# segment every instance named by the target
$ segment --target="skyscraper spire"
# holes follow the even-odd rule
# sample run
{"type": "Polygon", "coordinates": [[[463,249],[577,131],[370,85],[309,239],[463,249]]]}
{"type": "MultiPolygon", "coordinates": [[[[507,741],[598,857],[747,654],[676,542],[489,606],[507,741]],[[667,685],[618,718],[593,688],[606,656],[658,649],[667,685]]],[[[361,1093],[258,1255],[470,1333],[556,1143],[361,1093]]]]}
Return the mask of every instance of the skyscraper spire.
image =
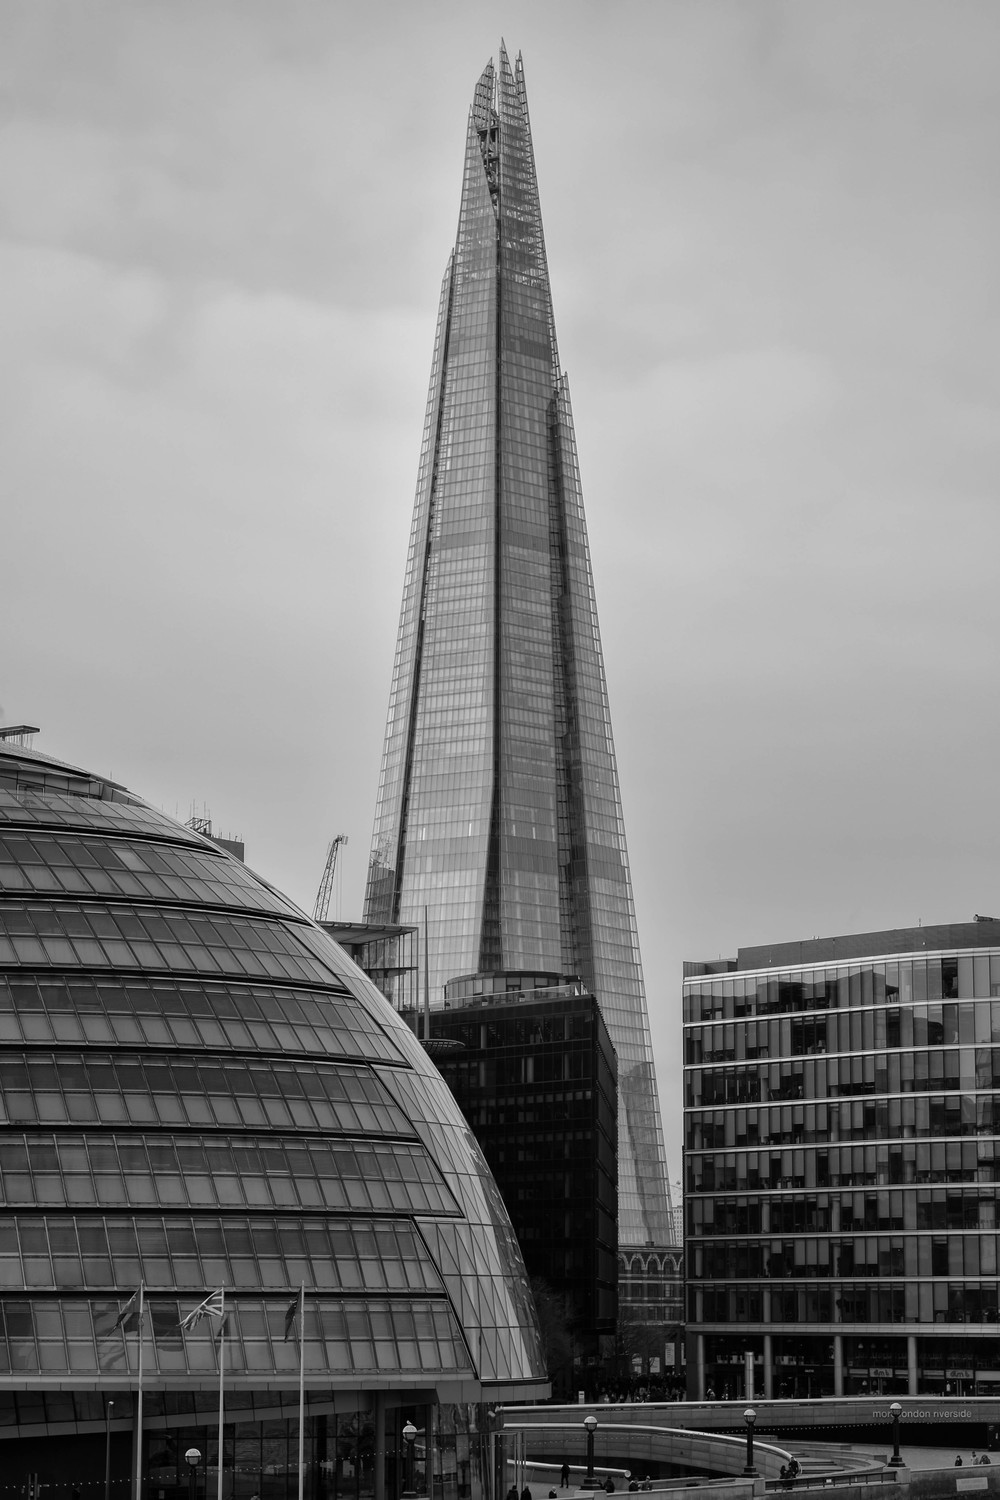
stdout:
{"type": "Polygon", "coordinates": [[[622,1245],[670,1244],[669,1192],[568,386],[559,364],[522,63],[501,45],[497,71],[490,62],[477,83],[470,111],[457,239],[442,287],[385,742],[366,899],[368,920],[422,923],[428,909],[431,1003],[442,1003],[444,982],[461,974],[513,971],[579,975],[596,994],[619,1058],[619,1238],[622,1245]]]}

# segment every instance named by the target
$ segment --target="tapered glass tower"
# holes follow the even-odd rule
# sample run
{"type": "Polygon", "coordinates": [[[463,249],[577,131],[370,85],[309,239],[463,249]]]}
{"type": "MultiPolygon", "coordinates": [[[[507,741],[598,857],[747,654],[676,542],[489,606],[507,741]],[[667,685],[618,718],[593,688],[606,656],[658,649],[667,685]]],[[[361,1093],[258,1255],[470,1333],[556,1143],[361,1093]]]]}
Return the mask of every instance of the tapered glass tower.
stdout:
{"type": "Polygon", "coordinates": [[[670,1243],[669,1191],[569,394],[559,364],[521,59],[512,68],[502,45],[497,71],[491,61],[478,81],[470,114],[457,240],[443,282],[392,686],[366,899],[370,921],[428,924],[430,1003],[442,1003],[444,981],[464,973],[539,972],[582,976],[599,1000],[619,1061],[619,1240],[622,1245],[670,1243]]]}

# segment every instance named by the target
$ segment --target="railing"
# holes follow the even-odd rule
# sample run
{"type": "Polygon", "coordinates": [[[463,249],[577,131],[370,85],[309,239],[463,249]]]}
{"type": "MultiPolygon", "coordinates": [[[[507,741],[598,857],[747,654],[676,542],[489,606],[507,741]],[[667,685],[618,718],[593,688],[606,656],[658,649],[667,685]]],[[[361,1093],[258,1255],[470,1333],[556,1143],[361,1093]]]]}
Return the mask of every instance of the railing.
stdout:
{"type": "Polygon", "coordinates": [[[897,1482],[897,1469],[876,1464],[868,1467],[800,1474],[793,1479],[768,1479],[765,1483],[766,1490],[798,1490],[806,1488],[825,1488],[831,1486],[842,1486],[860,1483],[893,1484],[897,1482]]]}

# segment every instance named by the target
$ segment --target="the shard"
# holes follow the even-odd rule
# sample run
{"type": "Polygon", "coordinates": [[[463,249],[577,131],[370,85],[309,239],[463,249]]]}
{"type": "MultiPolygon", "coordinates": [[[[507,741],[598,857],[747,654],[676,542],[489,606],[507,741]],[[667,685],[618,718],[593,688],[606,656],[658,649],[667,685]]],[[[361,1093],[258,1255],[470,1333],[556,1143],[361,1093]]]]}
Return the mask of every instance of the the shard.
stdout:
{"type": "Polygon", "coordinates": [[[476,86],[469,119],[458,235],[443,281],[394,669],[366,898],[367,920],[428,925],[430,1004],[442,1004],[444,982],[460,974],[514,972],[580,976],[597,997],[619,1057],[619,1245],[671,1244],[669,1190],[569,392],[559,364],[522,64],[511,65],[501,45],[498,70],[490,62],[476,86]]]}

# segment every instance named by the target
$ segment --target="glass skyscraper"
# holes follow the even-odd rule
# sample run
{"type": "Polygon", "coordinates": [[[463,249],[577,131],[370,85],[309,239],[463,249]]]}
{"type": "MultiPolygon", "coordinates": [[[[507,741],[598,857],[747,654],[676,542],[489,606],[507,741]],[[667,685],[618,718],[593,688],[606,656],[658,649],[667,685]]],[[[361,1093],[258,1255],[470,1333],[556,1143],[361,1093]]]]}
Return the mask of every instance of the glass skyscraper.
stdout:
{"type": "Polygon", "coordinates": [[[477,83],[469,119],[458,233],[442,287],[379,790],[365,910],[369,921],[428,924],[430,1004],[441,1005],[445,982],[459,975],[534,970],[580,976],[597,997],[617,1053],[619,1069],[619,1243],[670,1244],[669,1190],[568,386],[559,364],[522,66],[501,47],[498,70],[490,62],[477,83]]]}

